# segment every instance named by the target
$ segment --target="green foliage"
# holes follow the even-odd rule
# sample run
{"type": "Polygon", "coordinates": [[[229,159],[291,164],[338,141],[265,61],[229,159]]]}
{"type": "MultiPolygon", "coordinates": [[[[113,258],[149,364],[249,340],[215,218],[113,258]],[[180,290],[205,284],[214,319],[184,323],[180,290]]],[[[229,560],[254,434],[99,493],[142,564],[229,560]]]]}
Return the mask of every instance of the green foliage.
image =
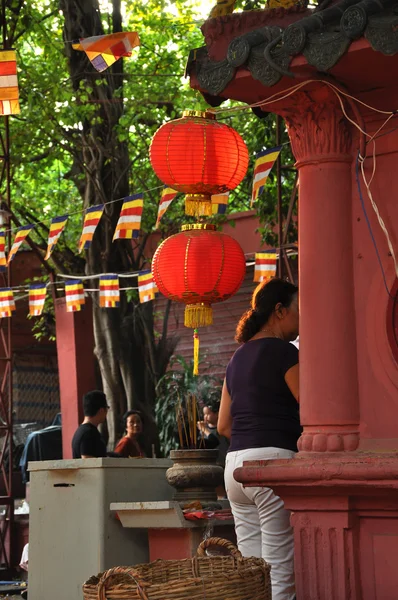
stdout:
{"type": "MultiPolygon", "coordinates": [[[[211,374],[201,372],[199,376],[193,376],[193,363],[185,360],[182,356],[175,355],[170,362],[170,369],[159,381],[157,388],[157,401],[155,411],[159,432],[162,454],[167,457],[171,450],[178,448],[178,438],[176,412],[179,404],[183,403],[188,396],[195,396],[201,409],[209,402],[213,403],[220,400],[221,396],[222,382],[219,378],[211,374]]],[[[205,356],[202,361],[205,362],[205,356]]]]}
{"type": "MultiPolygon", "coordinates": [[[[13,198],[14,208],[26,223],[31,214],[39,220],[47,220],[59,214],[73,213],[63,236],[66,243],[74,252],[81,229],[82,216],[79,210],[81,202],[73,169],[73,158],[82,147],[81,130],[83,122],[98,119],[97,106],[88,100],[94,84],[105,84],[109,73],[98,74],[87,60],[86,77],[75,90],[69,75],[62,36],[63,17],[57,9],[58,0],[37,0],[24,2],[17,30],[17,46],[21,102],[21,115],[12,119],[13,198]]],[[[118,139],[128,143],[130,159],[129,180],[132,193],[147,190],[142,230],[150,232],[155,224],[160,189],[152,190],[161,184],[152,170],[148,158],[150,141],[157,128],[166,120],[179,117],[185,108],[203,109],[208,107],[201,95],[190,88],[188,80],[182,77],[189,50],[205,44],[197,20],[198,1],[157,2],[153,0],[126,0],[124,29],[139,31],[141,48],[133,51],[132,58],[115,63],[123,77],[123,85],[112,100],[123,102],[123,113],[117,126],[118,139]]],[[[230,212],[249,210],[254,157],[261,149],[275,145],[275,117],[259,119],[248,109],[220,119],[239,131],[248,145],[251,159],[246,179],[230,196],[230,212]]],[[[276,221],[276,177],[273,171],[257,207],[262,223],[261,233],[265,241],[274,244],[273,227],[276,221]]],[[[183,198],[180,194],[163,218],[162,233],[167,234],[176,230],[183,217],[183,198]]],[[[287,172],[283,180],[283,194],[285,202],[289,201],[294,174],[287,172]]],[[[283,164],[293,164],[289,146],[283,148],[283,164]]],[[[108,15],[104,12],[101,16],[106,32],[109,28],[108,15]]],[[[288,141],[285,131],[282,141],[288,141]]]]}

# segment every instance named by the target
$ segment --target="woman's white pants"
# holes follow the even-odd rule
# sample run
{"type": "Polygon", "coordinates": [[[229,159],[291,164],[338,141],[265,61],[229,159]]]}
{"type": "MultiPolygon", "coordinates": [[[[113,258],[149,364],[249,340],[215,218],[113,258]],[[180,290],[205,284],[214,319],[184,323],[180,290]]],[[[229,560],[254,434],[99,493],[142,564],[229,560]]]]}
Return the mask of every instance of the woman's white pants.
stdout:
{"type": "Polygon", "coordinates": [[[269,488],[261,487],[244,487],[234,479],[233,473],[236,468],[241,467],[244,461],[257,460],[286,459],[294,457],[295,453],[291,451],[270,447],[231,452],[227,454],[225,470],[225,485],[234,518],[238,547],[244,557],[261,557],[271,566],[272,600],[294,600],[295,596],[294,569],[294,554],[293,533],[290,523],[290,514],[284,507],[283,501],[269,488]]]}

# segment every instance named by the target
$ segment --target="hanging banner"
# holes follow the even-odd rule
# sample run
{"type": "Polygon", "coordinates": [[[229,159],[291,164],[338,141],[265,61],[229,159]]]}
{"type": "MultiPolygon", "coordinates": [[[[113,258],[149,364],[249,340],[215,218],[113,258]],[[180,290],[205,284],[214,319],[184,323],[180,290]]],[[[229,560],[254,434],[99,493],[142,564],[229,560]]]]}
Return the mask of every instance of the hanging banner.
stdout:
{"type": "Polygon", "coordinates": [[[90,246],[95,232],[104,210],[104,204],[99,205],[95,205],[86,209],[85,214],[82,234],[79,241],[79,246],[78,251],[80,254],[83,250],[87,250],[90,246]]]}
{"type": "Polygon", "coordinates": [[[34,227],[35,226],[31,224],[29,224],[18,228],[8,258],[8,265],[13,260],[19,248],[23,242],[28,236],[34,227]]]}
{"type": "Polygon", "coordinates": [[[17,74],[16,54],[15,50],[0,50],[0,115],[4,116],[18,114],[20,113],[19,98],[19,92],[17,74]]]}
{"type": "Polygon", "coordinates": [[[261,282],[265,280],[271,279],[276,276],[277,255],[275,251],[271,251],[267,252],[255,253],[254,282],[261,282]]]}
{"type": "Polygon", "coordinates": [[[0,288],[0,318],[7,318],[11,317],[12,311],[16,310],[13,292],[10,288],[0,288]]]}
{"type": "Polygon", "coordinates": [[[42,283],[30,284],[29,291],[29,314],[32,316],[40,316],[43,311],[45,301],[47,288],[46,284],[42,283]]]}
{"type": "Polygon", "coordinates": [[[132,49],[140,45],[140,40],[137,32],[120,32],[111,34],[91,37],[80,39],[78,43],[73,43],[72,48],[80,51],[84,51],[95,69],[100,72],[104,71],[122,57],[130,57],[132,49]]]}
{"type": "Polygon", "coordinates": [[[5,253],[6,238],[6,234],[4,230],[3,230],[1,231],[0,232],[0,272],[2,272],[6,271],[7,265],[7,261],[5,253]]]}
{"type": "Polygon", "coordinates": [[[279,155],[282,147],[278,146],[261,152],[257,154],[254,167],[253,186],[252,191],[251,206],[263,191],[263,190],[273,166],[279,155]]]}
{"type": "Polygon", "coordinates": [[[150,270],[146,270],[140,272],[138,276],[138,281],[139,295],[140,303],[148,302],[149,301],[154,300],[158,292],[158,289],[155,282],[153,278],[152,272],[150,270]]]}
{"type": "Polygon", "coordinates": [[[125,198],[122,207],[113,238],[113,242],[117,239],[130,239],[138,237],[141,223],[143,208],[143,194],[139,193],[125,198]]]}
{"type": "Polygon", "coordinates": [[[108,275],[102,275],[99,280],[100,286],[99,299],[101,308],[115,308],[119,307],[120,303],[120,297],[119,282],[118,275],[114,274],[110,274],[108,275]]]}
{"type": "Polygon", "coordinates": [[[178,193],[178,192],[167,186],[164,186],[164,188],[162,191],[160,200],[159,205],[157,219],[155,229],[159,228],[161,218],[165,213],[171,203],[178,193]]]}
{"type": "Polygon", "coordinates": [[[65,288],[66,306],[67,312],[71,312],[80,311],[85,302],[84,293],[84,289],[82,281],[78,279],[74,280],[69,280],[68,283],[65,283],[65,288]]]}
{"type": "Polygon", "coordinates": [[[211,196],[212,208],[212,213],[213,215],[218,214],[225,214],[227,210],[229,197],[229,192],[225,192],[225,193],[213,195],[211,196]]]}
{"type": "Polygon", "coordinates": [[[52,219],[49,231],[47,251],[44,260],[48,260],[50,257],[68,221],[68,215],[60,216],[52,219]]]}

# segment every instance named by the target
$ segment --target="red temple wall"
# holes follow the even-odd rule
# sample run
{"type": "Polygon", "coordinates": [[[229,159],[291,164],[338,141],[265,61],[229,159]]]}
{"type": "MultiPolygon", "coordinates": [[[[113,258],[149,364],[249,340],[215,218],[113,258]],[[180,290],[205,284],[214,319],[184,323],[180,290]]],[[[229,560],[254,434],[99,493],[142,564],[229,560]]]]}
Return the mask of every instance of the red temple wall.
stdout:
{"type": "MultiPolygon", "coordinates": [[[[353,168],[352,184],[353,196],[353,212],[352,216],[353,236],[353,256],[357,346],[358,379],[359,383],[361,448],[397,447],[397,435],[396,417],[398,410],[398,368],[388,336],[388,330],[392,334],[392,313],[388,310],[389,298],[383,282],[382,274],[361,205],[357,186],[355,168],[353,168]]],[[[374,200],[387,227],[393,247],[398,255],[398,203],[396,199],[398,194],[398,131],[393,131],[376,140],[376,172],[371,188],[374,200]]],[[[389,252],[387,241],[368,198],[364,185],[361,184],[362,195],[390,291],[393,286],[395,275],[393,260],[389,252]]],[[[385,116],[379,114],[375,120],[373,112],[365,116],[367,129],[371,133],[375,133],[385,120],[385,116]]],[[[384,90],[384,103],[396,107],[398,100],[398,92],[393,92],[389,101],[384,90]]],[[[372,168],[372,158],[367,158],[365,173],[369,180],[372,168]]],[[[383,133],[394,129],[395,119],[383,129],[383,133]]],[[[369,102],[373,105],[377,100],[374,93],[369,102]]],[[[368,155],[373,152],[373,148],[368,147],[368,155]]]]}

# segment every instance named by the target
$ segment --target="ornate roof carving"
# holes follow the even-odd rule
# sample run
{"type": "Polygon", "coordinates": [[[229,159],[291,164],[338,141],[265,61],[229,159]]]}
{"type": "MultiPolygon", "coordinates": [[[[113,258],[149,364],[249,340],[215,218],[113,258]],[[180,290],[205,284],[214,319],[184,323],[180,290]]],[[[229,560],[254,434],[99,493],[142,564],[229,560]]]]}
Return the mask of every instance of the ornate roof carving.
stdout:
{"type": "Polygon", "coordinates": [[[207,46],[191,52],[187,67],[188,74],[194,71],[202,89],[214,103],[218,102],[217,97],[234,77],[236,70],[242,67],[249,69],[253,78],[258,80],[265,86],[270,87],[274,85],[285,75],[294,76],[288,69],[293,57],[302,54],[308,62],[320,72],[327,72],[342,58],[353,41],[364,36],[375,51],[390,55],[398,53],[398,0],[340,0],[331,5],[325,0],[318,8],[312,11],[298,8],[254,11],[249,14],[239,13],[207,21],[202,28],[207,46]],[[214,47],[221,38],[226,42],[226,49],[220,61],[220,49],[215,53],[214,47]]]}

